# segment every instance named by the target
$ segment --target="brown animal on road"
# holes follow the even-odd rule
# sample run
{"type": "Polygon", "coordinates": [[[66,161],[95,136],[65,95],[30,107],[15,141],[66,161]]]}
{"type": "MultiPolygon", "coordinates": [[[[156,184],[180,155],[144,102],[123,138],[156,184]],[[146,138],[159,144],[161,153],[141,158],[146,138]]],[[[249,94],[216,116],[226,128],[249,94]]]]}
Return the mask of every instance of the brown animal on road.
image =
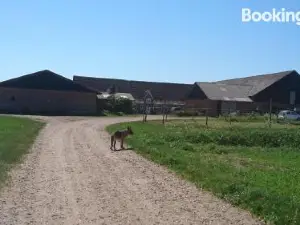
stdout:
{"type": "Polygon", "coordinates": [[[110,149],[112,150],[116,150],[116,142],[117,140],[121,142],[121,149],[124,149],[123,142],[124,144],[124,139],[129,135],[133,135],[133,132],[130,126],[128,126],[126,130],[119,130],[115,132],[111,135],[111,144],[110,149]]]}

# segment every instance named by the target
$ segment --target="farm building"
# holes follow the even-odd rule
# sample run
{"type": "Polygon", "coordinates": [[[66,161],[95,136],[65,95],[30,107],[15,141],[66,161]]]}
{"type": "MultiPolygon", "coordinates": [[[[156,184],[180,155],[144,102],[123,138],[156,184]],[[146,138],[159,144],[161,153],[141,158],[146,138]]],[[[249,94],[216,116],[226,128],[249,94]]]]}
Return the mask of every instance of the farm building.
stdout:
{"type": "Polygon", "coordinates": [[[92,114],[96,113],[96,93],[93,91],[62,76],[47,70],[41,71],[26,75],[21,76],[17,78],[7,80],[0,83],[0,111],[3,113],[13,113],[36,114],[65,115],[80,114],[92,114]]]}
{"type": "Polygon", "coordinates": [[[300,104],[300,75],[295,71],[284,71],[284,72],[246,77],[219,81],[217,82],[198,82],[194,83],[193,87],[187,96],[186,103],[186,107],[192,109],[203,109],[203,111],[207,110],[208,114],[214,116],[228,112],[239,111],[243,112],[257,110],[264,111],[268,111],[271,105],[274,111],[281,108],[290,108],[295,107],[300,104]]]}
{"type": "Polygon", "coordinates": [[[184,99],[185,101],[186,94],[190,91],[193,86],[192,84],[167,83],[159,82],[153,82],[137,81],[118,79],[100,78],[77,76],[73,76],[73,81],[78,83],[88,88],[96,91],[99,93],[120,93],[130,95],[132,99],[136,105],[138,111],[142,111],[144,104],[144,99],[146,91],[153,96],[154,105],[154,109],[158,114],[163,104],[166,104],[169,108],[173,106],[181,106],[185,104],[184,99]]]}

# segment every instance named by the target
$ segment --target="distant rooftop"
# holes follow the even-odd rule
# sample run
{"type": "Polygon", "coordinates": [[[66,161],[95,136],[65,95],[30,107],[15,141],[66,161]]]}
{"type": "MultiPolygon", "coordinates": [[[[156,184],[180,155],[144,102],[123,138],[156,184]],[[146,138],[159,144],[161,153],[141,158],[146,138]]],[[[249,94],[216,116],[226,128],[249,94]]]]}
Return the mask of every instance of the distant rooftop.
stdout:
{"type": "Polygon", "coordinates": [[[215,100],[234,101],[242,101],[251,102],[251,97],[255,95],[283,78],[291,74],[295,73],[299,74],[294,70],[289,71],[284,71],[276,73],[268,74],[257,75],[248,77],[231,79],[214,82],[195,82],[201,89],[209,99],[215,100]]]}

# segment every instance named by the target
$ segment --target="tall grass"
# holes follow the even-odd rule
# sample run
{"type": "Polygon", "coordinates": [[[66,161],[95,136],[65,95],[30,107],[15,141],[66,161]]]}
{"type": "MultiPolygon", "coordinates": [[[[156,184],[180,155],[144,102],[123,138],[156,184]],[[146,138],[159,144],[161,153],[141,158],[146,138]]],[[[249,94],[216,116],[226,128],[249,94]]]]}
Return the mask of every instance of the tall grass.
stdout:
{"type": "Polygon", "coordinates": [[[200,132],[197,130],[191,130],[179,129],[178,132],[173,133],[169,132],[166,132],[161,135],[161,139],[165,140],[166,142],[179,141],[186,141],[193,144],[206,144],[213,143],[218,145],[239,146],[246,146],[251,147],[255,146],[266,147],[293,147],[297,148],[300,144],[300,130],[276,129],[244,128],[234,128],[218,129],[204,129],[200,132]]]}
{"type": "MultiPolygon", "coordinates": [[[[268,122],[270,119],[270,115],[268,114],[267,113],[262,115],[254,112],[253,113],[241,114],[236,114],[219,116],[218,118],[221,120],[229,121],[230,120],[233,122],[268,122]]],[[[271,114],[271,119],[273,122],[277,121],[277,115],[275,114],[271,114]]]]}

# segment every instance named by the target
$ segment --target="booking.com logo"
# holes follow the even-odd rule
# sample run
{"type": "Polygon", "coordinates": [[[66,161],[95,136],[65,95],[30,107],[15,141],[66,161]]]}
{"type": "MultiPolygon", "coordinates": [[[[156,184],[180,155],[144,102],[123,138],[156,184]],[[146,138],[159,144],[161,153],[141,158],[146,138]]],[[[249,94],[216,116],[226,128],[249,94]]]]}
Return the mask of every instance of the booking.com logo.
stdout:
{"type": "Polygon", "coordinates": [[[277,23],[275,22],[284,23],[294,22],[296,25],[300,25],[300,11],[286,11],[285,7],[280,10],[273,8],[272,11],[258,12],[260,11],[253,11],[249,8],[242,8],[242,22],[272,22],[277,23]]]}

